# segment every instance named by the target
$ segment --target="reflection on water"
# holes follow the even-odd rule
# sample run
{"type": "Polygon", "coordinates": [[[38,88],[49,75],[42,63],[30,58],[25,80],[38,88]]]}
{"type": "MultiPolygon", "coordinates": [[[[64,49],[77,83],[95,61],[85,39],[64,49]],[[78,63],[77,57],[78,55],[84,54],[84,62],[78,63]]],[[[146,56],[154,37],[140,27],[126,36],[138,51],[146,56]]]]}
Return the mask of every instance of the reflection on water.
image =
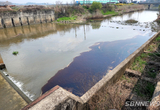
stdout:
{"type": "Polygon", "coordinates": [[[27,93],[30,98],[34,100],[41,94],[41,87],[43,93],[56,85],[59,85],[79,96],[86,92],[88,89],[116,66],[145,42],[155,33],[152,30],[151,25],[157,25],[152,23],[145,23],[141,21],[138,23],[133,25],[129,24],[123,24],[123,19],[130,19],[132,16],[136,17],[142,15],[146,17],[145,21],[150,21],[149,14],[155,14],[154,19],[156,19],[156,12],[142,11],[144,12],[134,13],[131,15],[125,15],[122,17],[115,17],[108,19],[92,22],[88,25],[66,24],[53,24],[55,23],[28,26],[2,29],[0,31],[0,52],[2,56],[3,60],[6,65],[7,69],[5,72],[11,76],[15,81],[21,83],[18,85],[23,91],[27,93]],[[12,55],[12,51],[17,51],[20,53],[16,56],[12,55]]]}
{"type": "Polygon", "coordinates": [[[115,67],[121,62],[128,56],[144,43],[147,39],[146,38],[147,34],[146,36],[137,36],[131,39],[115,41],[111,42],[101,42],[96,45],[89,47],[92,49],[88,52],[85,52],[83,53],[79,56],[75,58],[71,64],[67,67],[59,71],[58,72],[54,77],[50,79],[46,85],[42,88],[43,93],[44,93],[53,87],[57,85],[59,85],[62,87],[79,96],[83,95],[86,91],[90,88],[105,75],[115,67]]]}

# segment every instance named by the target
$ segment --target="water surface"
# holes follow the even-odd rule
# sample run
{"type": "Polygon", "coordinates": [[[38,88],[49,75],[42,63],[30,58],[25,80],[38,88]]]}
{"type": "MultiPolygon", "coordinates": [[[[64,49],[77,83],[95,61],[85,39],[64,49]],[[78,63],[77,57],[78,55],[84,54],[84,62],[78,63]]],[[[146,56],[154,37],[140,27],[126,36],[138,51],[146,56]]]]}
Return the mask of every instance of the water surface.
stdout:
{"type": "Polygon", "coordinates": [[[47,24],[35,25],[20,27],[4,29],[0,29],[0,52],[5,63],[7,68],[4,72],[6,72],[11,80],[18,85],[25,94],[33,100],[39,97],[41,93],[41,88],[43,93],[44,93],[56,85],[58,85],[79,96],[83,94],[99,80],[138,48],[144,43],[151,37],[155,34],[153,27],[157,24],[150,22],[156,19],[157,15],[157,11],[144,11],[122,15],[124,16],[113,17],[109,19],[104,19],[98,20],[85,25],[71,24],[57,24],[51,23],[47,24]],[[127,24],[123,21],[133,18],[139,21],[137,24],[127,24]],[[12,55],[12,51],[17,51],[20,53],[16,56],[12,55]]]}

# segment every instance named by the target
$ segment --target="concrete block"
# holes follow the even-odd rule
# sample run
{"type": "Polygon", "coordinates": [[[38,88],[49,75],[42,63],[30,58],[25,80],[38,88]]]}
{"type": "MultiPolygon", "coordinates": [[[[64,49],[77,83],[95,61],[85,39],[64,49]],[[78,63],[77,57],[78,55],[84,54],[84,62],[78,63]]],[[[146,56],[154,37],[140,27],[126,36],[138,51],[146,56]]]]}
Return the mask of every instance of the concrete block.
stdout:
{"type": "Polygon", "coordinates": [[[36,24],[40,24],[41,22],[40,16],[35,16],[35,22],[36,24]]]}
{"type": "Polygon", "coordinates": [[[17,26],[21,26],[21,24],[19,20],[19,17],[15,17],[14,19],[13,17],[14,25],[17,26]]]}
{"type": "Polygon", "coordinates": [[[54,21],[55,19],[54,13],[52,16],[51,14],[51,20],[54,21]]]}
{"type": "Polygon", "coordinates": [[[160,103],[159,105],[160,101],[160,82],[157,82],[157,84],[153,95],[152,98],[150,106],[147,108],[150,110],[159,110],[160,108],[160,103]]]}
{"type": "Polygon", "coordinates": [[[0,17],[0,29],[3,28],[2,21],[1,23],[2,19],[0,17]]]}
{"type": "Polygon", "coordinates": [[[29,26],[31,24],[35,24],[34,16],[29,16],[28,18],[29,26]]]}
{"type": "Polygon", "coordinates": [[[27,17],[21,17],[20,20],[21,18],[22,25],[28,25],[27,17]]]}
{"type": "Polygon", "coordinates": [[[44,15],[42,15],[40,16],[41,20],[42,23],[46,23],[46,16],[44,15]]]}
{"type": "Polygon", "coordinates": [[[46,15],[46,21],[47,23],[51,22],[51,16],[50,15],[46,15]]]}
{"type": "Polygon", "coordinates": [[[6,27],[6,28],[10,27],[14,27],[13,26],[11,18],[3,18],[4,23],[6,27]]]}
{"type": "Polygon", "coordinates": [[[80,108],[83,106],[79,106],[83,103],[81,99],[78,97],[69,92],[62,88],[58,86],[56,86],[49,91],[44,94],[36,100],[31,103],[22,109],[23,110],[81,110],[80,108]]]}

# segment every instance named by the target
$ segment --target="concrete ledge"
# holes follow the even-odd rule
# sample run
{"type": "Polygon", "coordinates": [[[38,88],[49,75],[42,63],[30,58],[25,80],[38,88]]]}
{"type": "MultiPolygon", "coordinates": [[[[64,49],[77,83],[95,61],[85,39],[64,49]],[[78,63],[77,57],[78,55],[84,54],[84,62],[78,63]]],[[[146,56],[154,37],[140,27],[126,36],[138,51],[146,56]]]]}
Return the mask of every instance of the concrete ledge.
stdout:
{"type": "Polygon", "coordinates": [[[160,80],[159,83],[158,81],[154,92],[153,95],[150,106],[149,105],[149,110],[159,110],[160,108],[160,103],[159,105],[160,101],[160,80]]]}
{"type": "Polygon", "coordinates": [[[56,86],[49,91],[44,94],[36,100],[22,109],[23,110],[60,110],[64,109],[62,110],[67,110],[67,108],[72,108],[72,110],[77,110],[78,107],[78,110],[79,110],[83,109],[79,107],[82,107],[82,103],[83,103],[81,99],[78,97],[69,92],[62,88],[58,86],[56,86]]]}
{"type": "Polygon", "coordinates": [[[23,25],[28,25],[28,22],[27,17],[21,17],[21,21],[23,25]]]}
{"type": "Polygon", "coordinates": [[[10,27],[14,27],[13,26],[11,18],[3,18],[4,23],[6,27],[6,28],[10,27]]]}
{"type": "Polygon", "coordinates": [[[13,17],[14,25],[15,26],[21,26],[19,19],[19,17],[15,17],[14,19],[13,17]]]}
{"type": "MultiPolygon", "coordinates": [[[[0,22],[0,29],[3,28],[2,22],[0,22]]],[[[0,20],[1,21],[2,21],[1,17],[0,20]]]]}

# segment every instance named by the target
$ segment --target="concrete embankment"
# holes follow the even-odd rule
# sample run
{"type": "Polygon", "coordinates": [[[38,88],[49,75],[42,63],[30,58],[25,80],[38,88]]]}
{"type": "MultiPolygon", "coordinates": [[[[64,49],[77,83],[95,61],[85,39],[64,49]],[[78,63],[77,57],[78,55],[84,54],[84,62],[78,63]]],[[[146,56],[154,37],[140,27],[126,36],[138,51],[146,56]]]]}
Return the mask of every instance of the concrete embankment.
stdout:
{"type": "Polygon", "coordinates": [[[31,12],[33,11],[27,12],[23,12],[19,11],[21,12],[12,13],[14,12],[5,14],[0,14],[1,18],[0,16],[0,28],[4,28],[13,27],[27,25],[35,24],[46,23],[54,21],[55,17],[54,16],[54,11],[41,11],[31,12]]]}

